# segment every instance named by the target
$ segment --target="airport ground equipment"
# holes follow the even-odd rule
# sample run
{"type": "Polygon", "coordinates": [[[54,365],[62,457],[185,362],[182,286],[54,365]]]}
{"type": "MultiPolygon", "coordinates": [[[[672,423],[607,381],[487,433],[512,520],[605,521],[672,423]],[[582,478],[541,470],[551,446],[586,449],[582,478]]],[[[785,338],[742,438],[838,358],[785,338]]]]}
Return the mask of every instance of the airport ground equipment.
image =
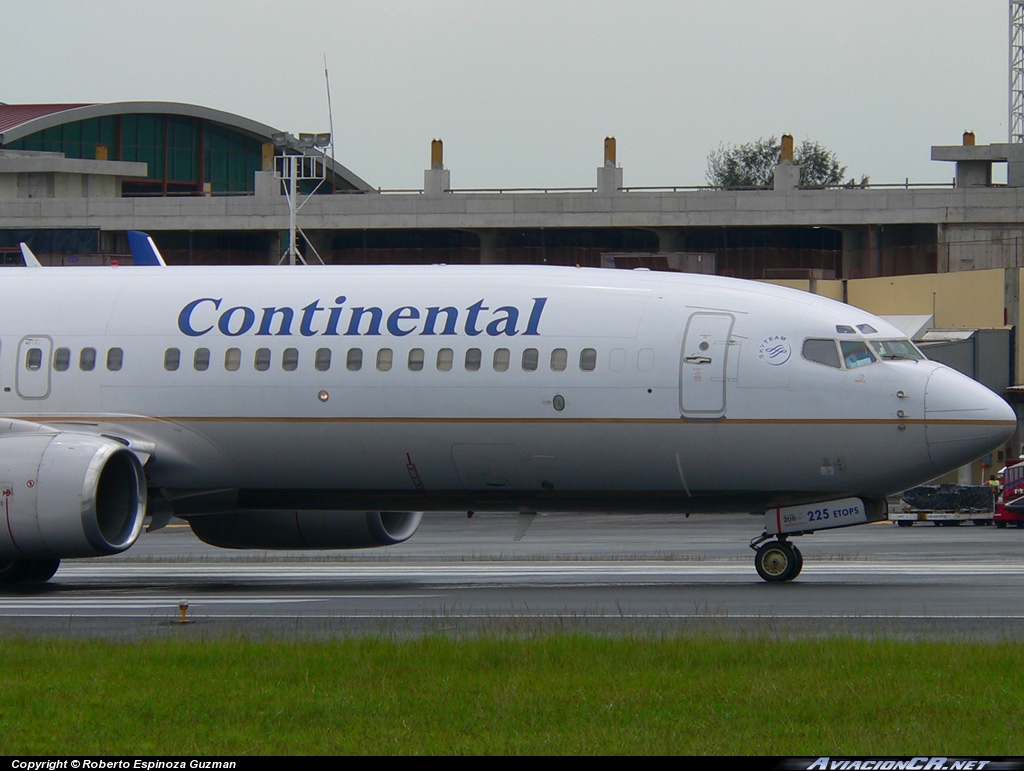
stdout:
{"type": "Polygon", "coordinates": [[[995,507],[994,524],[1001,529],[1011,525],[1018,528],[1024,528],[1024,461],[1024,457],[1016,460],[1009,461],[1007,466],[998,473],[998,497],[995,507]]]}
{"type": "Polygon", "coordinates": [[[909,489],[902,494],[901,505],[890,512],[889,519],[902,527],[908,527],[919,522],[926,522],[944,526],[953,526],[967,522],[979,525],[992,524],[995,507],[995,496],[993,488],[987,485],[976,486],[944,484],[921,486],[909,489]]]}

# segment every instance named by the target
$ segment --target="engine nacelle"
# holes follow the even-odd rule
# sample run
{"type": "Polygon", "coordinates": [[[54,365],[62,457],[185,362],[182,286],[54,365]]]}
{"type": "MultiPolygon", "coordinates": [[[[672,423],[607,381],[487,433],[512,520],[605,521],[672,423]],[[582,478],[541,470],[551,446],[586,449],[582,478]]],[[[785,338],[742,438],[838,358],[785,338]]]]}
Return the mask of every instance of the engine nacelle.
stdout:
{"type": "Polygon", "coordinates": [[[401,543],[413,535],[418,528],[422,517],[421,512],[407,512],[288,510],[250,510],[216,514],[190,516],[188,520],[195,535],[208,544],[222,548],[284,550],[373,548],[401,543]]]}
{"type": "Polygon", "coordinates": [[[141,533],[146,507],[146,484],[140,461],[133,453],[117,442],[96,435],[40,430],[5,435],[0,443],[0,559],[39,559],[100,556],[117,553],[130,547],[141,533]]]}

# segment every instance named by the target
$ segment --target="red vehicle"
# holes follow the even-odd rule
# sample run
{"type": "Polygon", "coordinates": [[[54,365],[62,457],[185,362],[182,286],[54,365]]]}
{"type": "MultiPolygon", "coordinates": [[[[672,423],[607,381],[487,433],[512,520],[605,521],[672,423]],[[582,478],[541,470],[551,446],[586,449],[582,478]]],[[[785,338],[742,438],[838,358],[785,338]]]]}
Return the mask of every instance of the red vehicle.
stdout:
{"type": "Polygon", "coordinates": [[[1002,528],[1012,524],[1019,528],[1024,528],[1024,458],[1008,461],[1006,467],[998,472],[1000,494],[996,502],[994,520],[996,526],[1002,528]]]}

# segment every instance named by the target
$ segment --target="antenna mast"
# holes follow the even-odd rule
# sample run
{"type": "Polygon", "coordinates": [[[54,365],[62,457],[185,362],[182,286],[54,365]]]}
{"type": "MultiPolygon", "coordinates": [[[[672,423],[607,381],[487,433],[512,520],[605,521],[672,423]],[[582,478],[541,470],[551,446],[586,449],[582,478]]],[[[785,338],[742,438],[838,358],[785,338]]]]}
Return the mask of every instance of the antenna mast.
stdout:
{"type": "MultiPolygon", "coordinates": [[[[333,121],[333,110],[331,100],[331,96],[328,69],[326,57],[326,53],[323,54],[324,61],[326,89],[329,124],[329,130],[331,138],[330,148],[331,158],[331,168],[332,174],[336,168],[335,159],[335,147],[333,121]]],[[[331,191],[335,193],[335,178],[332,176],[332,184],[331,191]]]]}

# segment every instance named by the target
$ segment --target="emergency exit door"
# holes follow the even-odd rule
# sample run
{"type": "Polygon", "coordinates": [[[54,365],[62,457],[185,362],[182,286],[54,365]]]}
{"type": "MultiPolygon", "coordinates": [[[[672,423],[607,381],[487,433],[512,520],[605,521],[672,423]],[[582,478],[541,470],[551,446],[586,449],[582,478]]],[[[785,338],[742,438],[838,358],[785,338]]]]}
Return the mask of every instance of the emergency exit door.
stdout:
{"type": "Polygon", "coordinates": [[[19,396],[26,399],[43,399],[49,395],[52,345],[52,340],[44,335],[36,337],[25,337],[19,342],[17,355],[16,390],[19,396]]]}

